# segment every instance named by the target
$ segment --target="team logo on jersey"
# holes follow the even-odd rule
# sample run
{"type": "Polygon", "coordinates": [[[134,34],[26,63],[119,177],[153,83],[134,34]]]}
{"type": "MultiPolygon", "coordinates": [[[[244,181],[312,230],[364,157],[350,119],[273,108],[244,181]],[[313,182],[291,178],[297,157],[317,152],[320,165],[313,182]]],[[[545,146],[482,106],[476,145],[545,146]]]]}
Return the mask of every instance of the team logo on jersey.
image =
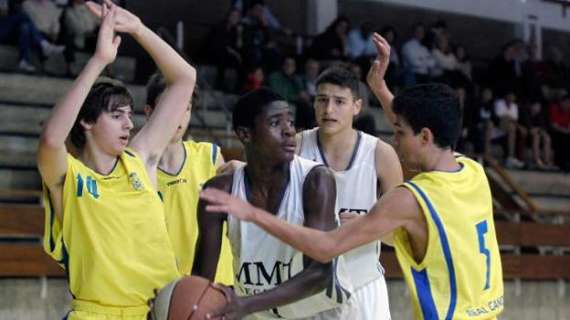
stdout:
{"type": "Polygon", "coordinates": [[[143,186],[142,182],[136,173],[137,172],[131,172],[128,177],[130,183],[135,190],[139,191],[143,189],[143,186]]]}

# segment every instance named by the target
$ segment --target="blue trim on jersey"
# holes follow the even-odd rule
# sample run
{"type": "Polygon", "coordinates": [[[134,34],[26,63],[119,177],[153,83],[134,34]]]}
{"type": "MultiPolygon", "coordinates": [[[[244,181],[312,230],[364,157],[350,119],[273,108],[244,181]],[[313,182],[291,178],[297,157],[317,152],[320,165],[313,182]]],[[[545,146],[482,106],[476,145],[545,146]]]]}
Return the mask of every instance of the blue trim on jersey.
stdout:
{"type": "Polygon", "coordinates": [[[217,145],[212,143],[212,164],[215,165],[216,163],[217,155],[218,151],[218,147],[217,145]]]}
{"type": "Polygon", "coordinates": [[[415,183],[408,181],[407,183],[413,187],[418,192],[430,211],[430,215],[436,225],[438,231],[441,244],[446,262],[449,275],[450,287],[450,301],[448,311],[445,318],[447,320],[451,320],[453,317],[457,302],[457,287],[455,271],[448,239],[442,222],[437,212],[426,195],[415,183]]]}
{"type": "Polygon", "coordinates": [[[411,270],[420,304],[424,320],[435,320],[439,319],[437,311],[431,290],[430,284],[426,268],[420,271],[416,271],[412,267],[411,270]]]}

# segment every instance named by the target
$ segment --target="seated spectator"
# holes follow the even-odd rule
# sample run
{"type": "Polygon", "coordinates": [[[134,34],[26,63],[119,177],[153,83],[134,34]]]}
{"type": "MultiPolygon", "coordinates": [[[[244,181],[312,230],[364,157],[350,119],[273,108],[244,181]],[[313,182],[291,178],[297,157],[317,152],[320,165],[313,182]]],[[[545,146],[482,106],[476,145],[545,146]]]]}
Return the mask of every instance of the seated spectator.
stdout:
{"type": "Polygon", "coordinates": [[[447,36],[443,35],[438,35],[436,38],[436,43],[434,49],[432,50],[432,54],[435,62],[433,68],[430,69],[431,77],[435,80],[443,82],[448,83],[452,82],[453,72],[455,72],[458,66],[457,60],[454,54],[449,45],[447,36]]]}
{"type": "Polygon", "coordinates": [[[61,27],[60,20],[62,10],[55,5],[51,0],[25,0],[22,4],[22,8],[24,11],[30,18],[39,31],[52,41],[56,41],[58,40],[61,27]]]}
{"type": "Polygon", "coordinates": [[[530,134],[531,139],[533,162],[533,166],[535,166],[539,169],[554,169],[553,155],[550,135],[547,131],[547,121],[546,114],[543,112],[541,103],[537,101],[532,101],[528,107],[528,111],[521,114],[521,121],[530,134]]]}
{"type": "Polygon", "coordinates": [[[85,0],[72,0],[64,12],[64,25],[62,29],[62,37],[64,41],[66,49],[64,54],[67,65],[67,74],[71,75],[71,66],[75,61],[75,52],[80,49],[92,51],[95,47],[97,36],[97,31],[99,24],[98,20],[89,10],[85,4],[85,0]]]}
{"type": "MultiPolygon", "coordinates": [[[[210,60],[217,68],[216,77],[214,87],[218,89],[229,91],[233,91],[233,88],[226,88],[225,75],[226,69],[230,68],[235,69],[238,75],[237,83],[242,83],[245,79],[245,70],[243,55],[243,26],[241,23],[241,14],[239,10],[235,9],[231,9],[228,13],[223,21],[215,26],[210,32],[208,39],[207,55],[210,60]]],[[[252,70],[259,65],[254,64],[252,70]]]]}
{"type": "Polygon", "coordinates": [[[243,36],[243,58],[245,66],[248,67],[259,65],[263,66],[265,70],[273,70],[281,59],[281,55],[273,38],[267,21],[264,15],[263,5],[259,1],[251,2],[247,11],[247,15],[241,20],[244,27],[243,36]]]}
{"type": "Polygon", "coordinates": [[[244,93],[258,89],[262,87],[263,86],[264,78],[264,73],[263,69],[259,66],[256,66],[251,69],[249,73],[247,74],[245,83],[243,89],[244,93]]]}
{"type": "Polygon", "coordinates": [[[25,72],[35,72],[37,68],[33,65],[31,56],[33,48],[39,48],[40,52],[43,56],[49,56],[63,52],[64,47],[55,45],[46,39],[38,30],[27,14],[21,11],[9,15],[6,5],[0,9],[0,43],[17,43],[19,48],[19,58],[18,69],[25,72]]]}
{"type": "Polygon", "coordinates": [[[413,37],[402,46],[402,55],[404,66],[406,69],[404,82],[407,87],[418,83],[424,83],[430,81],[430,69],[434,67],[435,61],[431,53],[422,43],[425,36],[425,28],[423,24],[415,24],[413,30],[413,37]]]}
{"type": "Polygon", "coordinates": [[[346,57],[347,48],[346,44],[347,40],[347,35],[350,25],[350,21],[345,16],[340,16],[331,23],[324,32],[316,36],[309,50],[309,56],[319,60],[344,60],[346,57]]]}
{"type": "MultiPolygon", "coordinates": [[[[499,119],[500,123],[500,128],[507,136],[507,156],[505,162],[505,166],[509,168],[520,168],[524,167],[524,163],[515,157],[515,153],[517,145],[517,138],[523,146],[526,140],[527,130],[519,122],[519,109],[516,103],[516,96],[512,90],[509,90],[504,96],[503,98],[496,100],[494,110],[496,115],[499,119]]],[[[524,147],[518,149],[520,150],[524,149],[524,147]]]]}
{"type": "Polygon", "coordinates": [[[455,55],[457,62],[457,68],[470,82],[472,79],[472,65],[469,57],[466,52],[465,47],[464,47],[460,45],[455,48],[455,55]]]}
{"type": "Polygon", "coordinates": [[[347,53],[349,58],[359,65],[362,70],[368,70],[370,66],[370,61],[376,57],[376,50],[372,40],[373,30],[373,25],[369,22],[365,22],[358,27],[352,30],[348,33],[347,44],[347,53]]]}
{"type": "Polygon", "coordinates": [[[549,115],[551,126],[551,136],[554,149],[555,163],[563,170],[570,173],[570,95],[566,94],[560,101],[560,102],[552,104],[549,109],[549,115]]]}
{"type": "Polygon", "coordinates": [[[316,81],[320,72],[320,65],[318,61],[313,59],[308,59],[305,63],[305,71],[301,78],[303,89],[309,96],[312,102],[317,93],[316,86],[316,81]]]}

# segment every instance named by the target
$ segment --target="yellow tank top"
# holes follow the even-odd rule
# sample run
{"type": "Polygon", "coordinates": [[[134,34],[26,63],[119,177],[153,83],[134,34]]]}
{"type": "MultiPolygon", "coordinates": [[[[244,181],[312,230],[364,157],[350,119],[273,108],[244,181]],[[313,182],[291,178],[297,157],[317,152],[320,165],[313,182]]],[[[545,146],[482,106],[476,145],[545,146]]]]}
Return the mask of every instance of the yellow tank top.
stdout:
{"type": "Polygon", "coordinates": [[[457,161],[463,166],[458,172],[446,172],[436,171],[419,174],[403,186],[412,192],[420,206],[426,219],[428,231],[428,242],[425,256],[421,262],[417,263],[413,256],[407,232],[402,229],[396,231],[394,241],[397,256],[412,297],[412,302],[416,319],[494,319],[503,309],[503,283],[501,262],[494,224],[491,192],[483,169],[477,162],[461,156],[457,161]]]}
{"type": "Polygon", "coordinates": [[[70,290],[75,300],[73,305],[89,305],[101,312],[117,313],[117,307],[127,309],[144,309],[149,299],[153,297],[153,290],[161,288],[179,276],[173,251],[166,229],[163,205],[147,173],[143,161],[131,150],[126,150],[120,155],[114,168],[110,174],[102,175],[92,170],[71,155],[67,156],[68,167],[63,187],[63,224],[59,223],[52,212],[47,191],[44,191],[46,213],[44,243],[44,249],[65,268],[68,278],[70,290]]]}
{"type": "MultiPolygon", "coordinates": [[[[216,145],[209,143],[199,143],[192,141],[183,142],[185,153],[185,159],[181,170],[174,175],[158,169],[158,187],[164,202],[166,215],[167,227],[171,241],[173,245],[181,273],[190,275],[193,264],[198,233],[197,212],[199,193],[203,184],[216,174],[215,163],[220,154],[219,149],[216,145]]],[[[222,245],[215,281],[227,285],[233,285],[233,262],[230,245],[226,235],[228,230],[224,223],[224,235],[222,239],[222,245]]]]}

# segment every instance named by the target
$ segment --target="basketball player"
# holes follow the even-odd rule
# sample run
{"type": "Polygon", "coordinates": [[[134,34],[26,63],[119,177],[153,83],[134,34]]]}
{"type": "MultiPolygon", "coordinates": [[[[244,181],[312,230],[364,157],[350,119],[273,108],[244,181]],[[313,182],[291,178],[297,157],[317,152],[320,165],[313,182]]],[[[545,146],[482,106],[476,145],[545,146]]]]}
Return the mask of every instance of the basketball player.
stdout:
{"type": "MultiPolygon", "coordinates": [[[[200,189],[205,182],[216,175],[216,170],[224,161],[219,147],[211,143],[199,143],[191,140],[183,141],[184,135],[188,127],[191,117],[191,108],[197,97],[197,88],[195,88],[193,94],[175,134],[170,141],[159,161],[157,174],[158,182],[158,188],[165,206],[166,224],[181,274],[190,274],[195,254],[195,245],[198,232],[196,213],[200,189]]],[[[228,239],[224,235],[222,243],[221,257],[216,274],[216,282],[228,285],[233,285],[233,272],[231,252],[228,239]]],[[[147,86],[147,94],[146,105],[144,110],[148,120],[167,86],[164,78],[158,72],[149,79],[147,86]]]]}
{"type": "MultiPolygon", "coordinates": [[[[238,319],[251,313],[248,319],[274,319],[278,318],[311,319],[358,319],[358,311],[349,299],[349,281],[343,278],[343,262],[341,258],[323,263],[316,262],[253,225],[228,216],[224,213],[215,215],[206,213],[203,200],[199,204],[198,218],[200,230],[193,273],[213,280],[221,242],[222,222],[227,219],[230,239],[234,258],[235,286],[237,297],[231,289],[225,288],[226,293],[230,298],[230,304],[212,316],[227,319],[238,319]]],[[[336,195],[334,177],[327,168],[314,162],[295,156],[295,132],[291,108],[282,97],[267,89],[258,89],[247,94],[239,99],[233,111],[233,126],[238,137],[243,143],[248,164],[236,169],[233,174],[218,176],[208,182],[207,186],[223,189],[242,199],[267,210],[277,219],[321,230],[333,230],[337,225],[333,211],[336,195]]]]}
{"type": "Polygon", "coordinates": [[[461,115],[458,98],[450,87],[439,84],[420,85],[404,90],[394,99],[384,83],[384,76],[388,63],[390,47],[383,38],[376,34],[373,39],[379,54],[369,73],[368,82],[380,100],[395,128],[395,146],[403,164],[419,173],[409,181],[385,194],[374,206],[368,215],[358,217],[336,229],[327,232],[287,223],[248,203],[219,190],[211,189],[203,191],[202,198],[210,202],[207,209],[214,212],[227,212],[244,221],[250,221],[316,260],[325,262],[356,247],[380,239],[393,245],[410,292],[416,319],[495,319],[503,309],[503,287],[501,263],[494,225],[491,192],[483,169],[477,162],[461,156],[456,158],[453,149],[461,131],[461,115]]]}
{"type": "MultiPolygon", "coordinates": [[[[367,214],[380,195],[394,188],[402,183],[402,170],[394,149],[388,144],[375,137],[353,129],[353,119],[360,112],[362,101],[358,94],[359,80],[354,73],[347,69],[338,67],[325,70],[316,80],[317,92],[314,104],[315,116],[318,124],[317,128],[300,132],[297,136],[298,152],[300,156],[326,165],[334,172],[337,186],[337,210],[343,223],[356,216],[367,214]]],[[[354,290],[354,297],[358,303],[362,319],[390,319],[388,295],[382,267],[379,262],[380,242],[373,242],[348,252],[344,256],[354,290]]]]}
{"type": "Polygon", "coordinates": [[[91,2],[86,3],[90,10],[102,18],[96,51],[64,97],[56,105],[41,134],[38,152],[38,167],[45,185],[46,221],[44,246],[46,251],[65,268],[73,298],[67,319],[146,319],[148,309],[147,302],[153,295],[153,290],[162,287],[179,276],[173,249],[166,229],[163,207],[156,188],[156,168],[160,157],[177,128],[192,94],[196,73],[177,53],[142,23],[140,18],[106,0],[102,6],[91,2]],[[94,83],[104,68],[115,60],[121,39],[114,32],[128,33],[152,56],[165,78],[168,85],[153,114],[144,127],[131,139],[133,99],[124,87],[106,83],[94,83]],[[77,158],[68,153],[65,142],[68,135],[77,151],[77,158]]]}

